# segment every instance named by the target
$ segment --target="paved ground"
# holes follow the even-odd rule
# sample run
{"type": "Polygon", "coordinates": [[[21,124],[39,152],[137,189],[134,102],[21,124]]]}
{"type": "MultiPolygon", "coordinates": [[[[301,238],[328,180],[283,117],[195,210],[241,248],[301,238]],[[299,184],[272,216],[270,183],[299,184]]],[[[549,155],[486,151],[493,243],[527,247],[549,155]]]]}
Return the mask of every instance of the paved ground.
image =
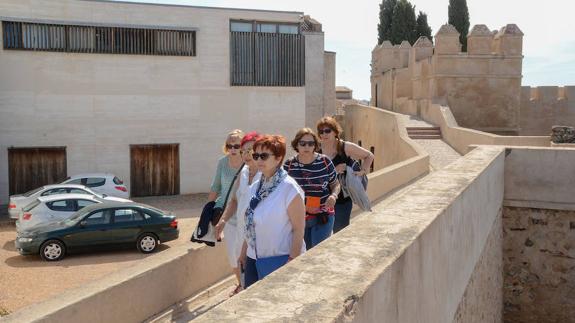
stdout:
{"type": "MultiPolygon", "coordinates": [[[[101,278],[112,272],[135,265],[154,255],[146,255],[139,253],[136,249],[130,250],[119,250],[72,255],[59,262],[51,263],[42,261],[39,256],[20,256],[14,247],[15,229],[14,225],[0,225],[0,315],[4,311],[12,312],[25,306],[48,299],[64,291],[101,278]]],[[[160,246],[159,252],[179,244],[190,243],[189,238],[195,226],[202,207],[207,198],[207,194],[166,197],[138,198],[137,201],[149,204],[161,209],[174,212],[179,219],[180,238],[160,246]]]]}
{"type": "Polygon", "coordinates": [[[412,139],[416,142],[429,154],[430,158],[430,162],[432,170],[439,170],[453,162],[462,156],[449,145],[445,141],[438,139],[412,139]]]}

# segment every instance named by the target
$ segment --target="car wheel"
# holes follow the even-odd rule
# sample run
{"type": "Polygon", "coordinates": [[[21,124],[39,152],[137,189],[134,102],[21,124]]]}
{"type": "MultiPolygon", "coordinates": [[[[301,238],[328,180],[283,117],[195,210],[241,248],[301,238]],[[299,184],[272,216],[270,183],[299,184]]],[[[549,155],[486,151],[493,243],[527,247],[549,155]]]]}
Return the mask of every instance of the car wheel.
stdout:
{"type": "Polygon", "coordinates": [[[63,259],[65,255],[66,251],[65,245],[61,241],[57,240],[48,240],[41,245],[40,251],[40,255],[43,260],[48,261],[57,261],[63,259]]]}
{"type": "Polygon", "coordinates": [[[140,252],[145,253],[150,253],[154,252],[157,248],[158,244],[158,240],[156,236],[154,234],[148,233],[144,233],[138,238],[137,243],[137,247],[140,252]]]}

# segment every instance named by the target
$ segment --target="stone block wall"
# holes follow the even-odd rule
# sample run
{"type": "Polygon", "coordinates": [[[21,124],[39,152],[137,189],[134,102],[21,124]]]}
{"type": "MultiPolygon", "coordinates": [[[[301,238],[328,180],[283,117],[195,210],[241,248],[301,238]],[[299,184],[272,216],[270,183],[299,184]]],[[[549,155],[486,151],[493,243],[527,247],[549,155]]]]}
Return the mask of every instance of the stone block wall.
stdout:
{"type": "Polygon", "coordinates": [[[503,221],[504,303],[503,320],[507,323],[528,323],[575,322],[575,211],[517,207],[503,207],[503,221]]]}
{"type": "Polygon", "coordinates": [[[520,118],[520,135],[548,135],[551,131],[552,125],[575,126],[575,86],[566,86],[562,87],[554,86],[544,86],[536,87],[522,86],[521,91],[520,118]]]}

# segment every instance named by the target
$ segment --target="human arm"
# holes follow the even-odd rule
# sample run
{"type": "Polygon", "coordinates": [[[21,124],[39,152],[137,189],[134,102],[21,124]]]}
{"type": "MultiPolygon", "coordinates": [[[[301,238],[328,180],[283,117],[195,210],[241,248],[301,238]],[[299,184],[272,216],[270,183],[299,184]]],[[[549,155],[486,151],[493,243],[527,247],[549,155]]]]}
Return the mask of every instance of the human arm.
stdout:
{"type": "Polygon", "coordinates": [[[293,233],[290,253],[289,258],[290,260],[295,258],[300,255],[302,247],[304,237],[305,223],[305,207],[303,199],[298,193],[292,200],[289,204],[287,211],[289,219],[293,229],[293,233]]]}
{"type": "Polygon", "coordinates": [[[345,153],[354,160],[361,161],[362,169],[354,174],[360,176],[367,174],[374,159],[374,155],[369,151],[351,142],[346,142],[345,147],[345,153]]]}
{"type": "Polygon", "coordinates": [[[328,158],[325,159],[329,161],[326,168],[328,172],[330,192],[331,192],[326,201],[326,206],[330,207],[330,208],[334,207],[341,187],[340,186],[339,180],[337,178],[336,170],[332,162],[327,159],[328,158]]]}
{"type": "Polygon", "coordinates": [[[237,201],[235,197],[232,197],[230,201],[228,203],[218,223],[215,228],[216,232],[216,236],[219,240],[221,238],[221,234],[227,222],[235,213],[237,209],[237,201]]]}
{"type": "Polygon", "coordinates": [[[221,185],[222,163],[223,162],[225,162],[225,158],[221,158],[218,162],[217,168],[212,183],[208,197],[208,202],[216,201],[217,197],[221,194],[221,189],[222,189],[221,185]]]}

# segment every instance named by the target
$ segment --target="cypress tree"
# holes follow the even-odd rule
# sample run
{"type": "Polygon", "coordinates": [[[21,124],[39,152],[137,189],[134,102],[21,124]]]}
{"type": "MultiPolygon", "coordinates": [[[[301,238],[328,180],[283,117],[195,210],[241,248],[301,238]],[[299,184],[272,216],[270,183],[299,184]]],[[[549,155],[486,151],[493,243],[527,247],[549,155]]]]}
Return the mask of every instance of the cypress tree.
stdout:
{"type": "Polygon", "coordinates": [[[382,0],[382,3],[379,5],[380,7],[379,17],[380,21],[378,25],[378,44],[381,44],[383,41],[391,39],[391,27],[393,14],[393,10],[396,4],[396,0],[382,0]]]}
{"type": "Polygon", "coordinates": [[[433,42],[433,39],[431,35],[432,34],[432,30],[427,21],[427,15],[423,12],[421,11],[420,10],[416,20],[416,25],[417,39],[421,36],[425,36],[433,42]]]}
{"type": "Polygon", "coordinates": [[[469,29],[469,14],[467,5],[466,0],[450,0],[448,8],[448,22],[455,27],[460,34],[459,39],[462,45],[462,51],[466,53],[467,47],[467,36],[469,29]]]}
{"type": "Polygon", "coordinates": [[[396,4],[393,11],[392,21],[391,28],[391,42],[394,44],[400,44],[403,40],[407,40],[413,45],[417,39],[416,22],[415,12],[413,5],[409,1],[405,0],[399,0],[396,4]]]}

